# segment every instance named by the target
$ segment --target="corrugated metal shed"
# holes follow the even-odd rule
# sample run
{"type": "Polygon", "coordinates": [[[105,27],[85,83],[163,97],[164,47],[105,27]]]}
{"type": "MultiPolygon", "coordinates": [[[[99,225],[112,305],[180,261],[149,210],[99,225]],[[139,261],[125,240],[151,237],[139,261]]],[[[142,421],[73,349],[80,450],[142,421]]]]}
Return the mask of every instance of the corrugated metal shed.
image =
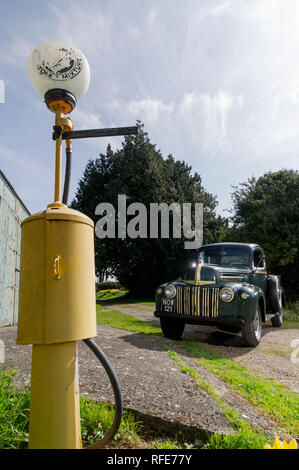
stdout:
{"type": "Polygon", "coordinates": [[[22,220],[30,215],[30,213],[18,195],[1,170],[0,171],[0,327],[13,325],[17,324],[20,263],[21,227],[22,220]]]}

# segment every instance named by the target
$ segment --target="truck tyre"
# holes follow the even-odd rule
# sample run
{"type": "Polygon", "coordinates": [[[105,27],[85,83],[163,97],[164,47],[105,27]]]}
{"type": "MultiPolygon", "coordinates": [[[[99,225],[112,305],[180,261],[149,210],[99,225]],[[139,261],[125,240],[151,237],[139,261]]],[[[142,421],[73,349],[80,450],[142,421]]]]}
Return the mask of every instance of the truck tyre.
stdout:
{"type": "Polygon", "coordinates": [[[261,338],[262,326],[262,322],[260,309],[259,305],[257,305],[254,318],[253,321],[246,325],[241,328],[242,335],[245,343],[247,346],[251,346],[256,347],[260,342],[261,338]]]}
{"type": "Polygon", "coordinates": [[[281,287],[279,278],[276,276],[269,276],[268,281],[268,294],[271,312],[274,313],[279,313],[279,315],[282,311],[282,287],[281,287]]]}
{"type": "Polygon", "coordinates": [[[160,323],[162,331],[165,337],[170,339],[179,340],[182,335],[184,330],[185,324],[182,320],[171,318],[162,318],[164,317],[160,318],[160,323]]]}
{"type": "Polygon", "coordinates": [[[271,317],[271,322],[273,327],[281,327],[283,323],[283,315],[282,311],[276,315],[272,318],[271,317]]]}

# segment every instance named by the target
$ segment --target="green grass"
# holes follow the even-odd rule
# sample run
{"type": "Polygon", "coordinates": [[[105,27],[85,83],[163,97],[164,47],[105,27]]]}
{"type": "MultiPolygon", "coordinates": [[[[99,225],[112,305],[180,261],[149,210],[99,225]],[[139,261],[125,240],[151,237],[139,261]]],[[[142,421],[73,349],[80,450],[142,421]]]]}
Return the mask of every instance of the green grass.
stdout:
{"type": "Polygon", "coordinates": [[[161,439],[154,439],[152,443],[151,448],[156,449],[190,449],[195,448],[195,444],[193,443],[187,442],[183,439],[176,436],[175,435],[172,439],[168,438],[161,439]]]}
{"type": "Polygon", "coordinates": [[[107,305],[108,304],[116,303],[119,304],[119,300],[123,304],[141,304],[150,306],[154,306],[155,304],[154,300],[149,298],[140,297],[132,296],[128,290],[121,290],[123,291],[118,291],[114,293],[107,293],[99,291],[96,295],[97,300],[99,300],[104,303],[107,301],[107,305]]]}
{"type": "Polygon", "coordinates": [[[138,333],[142,333],[148,335],[155,335],[160,336],[162,335],[160,327],[147,322],[142,321],[131,315],[121,313],[116,310],[103,310],[100,308],[96,308],[98,309],[97,316],[97,323],[99,323],[113,327],[129,331],[133,331],[138,333]]]}
{"type": "Polygon", "coordinates": [[[1,369],[0,374],[0,448],[26,448],[28,444],[29,413],[30,407],[30,393],[27,387],[19,390],[12,384],[13,377],[17,371],[12,369],[8,370],[1,369]]]}
{"type": "Polygon", "coordinates": [[[121,290],[117,290],[119,291],[108,293],[110,292],[101,291],[97,292],[96,297],[97,300],[106,301],[117,300],[121,299],[126,296],[129,291],[121,290]]]}
{"type": "Polygon", "coordinates": [[[116,307],[118,308],[116,309],[123,308],[128,308],[132,309],[133,308],[135,309],[144,311],[145,310],[151,312],[153,311],[152,307],[150,305],[146,305],[133,303],[131,304],[127,303],[123,304],[119,304],[117,303],[116,307]]]}
{"type": "MultiPolygon", "coordinates": [[[[111,429],[114,417],[114,410],[112,405],[105,403],[98,403],[81,397],[80,404],[81,430],[83,447],[93,444],[97,441],[101,440],[109,429],[111,429]]],[[[124,410],[121,425],[110,446],[113,447],[124,447],[136,445],[141,441],[139,434],[142,430],[141,422],[137,422],[131,412],[124,410]]]]}
{"type": "MultiPolygon", "coordinates": [[[[259,348],[259,352],[262,352],[266,354],[273,355],[271,356],[285,357],[289,359],[293,350],[294,349],[267,349],[259,348]]],[[[273,358],[273,361],[275,361],[275,358],[273,358]]]]}
{"type": "MultiPolygon", "coordinates": [[[[0,376],[0,449],[17,448],[28,448],[29,426],[30,398],[30,387],[19,389],[13,385],[13,377],[17,371],[12,369],[0,369],[0,376]]],[[[93,402],[81,396],[80,400],[81,430],[83,446],[87,446],[101,439],[112,426],[114,411],[111,404],[93,402]]],[[[140,440],[139,433],[143,432],[143,428],[140,422],[136,421],[132,413],[125,410],[123,416],[120,428],[110,446],[119,447],[126,447],[138,444],[140,440]]]]}
{"type": "Polygon", "coordinates": [[[299,302],[295,302],[297,303],[287,305],[283,310],[283,326],[286,327],[290,327],[299,328],[299,302]]]}
{"type": "MultiPolygon", "coordinates": [[[[211,349],[192,341],[183,340],[179,344],[195,358],[200,361],[201,365],[211,372],[219,377],[255,405],[261,409],[283,426],[286,431],[292,434],[299,434],[299,398],[297,394],[286,387],[280,384],[273,379],[262,378],[247,368],[236,363],[211,349]]],[[[162,336],[161,331],[159,327],[135,318],[131,315],[124,314],[116,311],[98,313],[98,321],[105,324],[118,328],[145,334],[162,336]]]]}
{"type": "Polygon", "coordinates": [[[271,439],[264,436],[258,432],[254,432],[248,425],[248,428],[239,429],[231,435],[227,435],[218,433],[214,433],[209,439],[209,441],[201,449],[263,449],[266,443],[271,443],[271,439]]]}
{"type": "Polygon", "coordinates": [[[272,439],[264,433],[259,430],[259,429],[252,426],[241,417],[237,411],[227,406],[222,400],[218,399],[218,403],[227,418],[238,429],[230,435],[221,434],[216,432],[211,435],[208,441],[203,447],[203,449],[263,449],[266,443],[271,443],[272,439]]]}
{"type": "MultiPolygon", "coordinates": [[[[108,445],[109,448],[152,448],[156,449],[169,448],[188,448],[189,444],[185,443],[182,437],[172,436],[167,433],[166,436],[158,431],[159,437],[152,437],[158,433],[146,428],[141,419],[136,418],[133,412],[127,410],[123,410],[123,415],[120,427],[113,439],[108,445]]],[[[87,447],[102,439],[108,430],[111,429],[114,417],[114,408],[111,404],[94,402],[81,396],[80,403],[81,431],[83,447],[87,447]]]]}
{"type": "Polygon", "coordinates": [[[159,449],[177,449],[182,448],[181,445],[178,440],[174,438],[173,440],[167,439],[161,441],[157,440],[154,440],[152,446],[152,448],[159,449]]]}

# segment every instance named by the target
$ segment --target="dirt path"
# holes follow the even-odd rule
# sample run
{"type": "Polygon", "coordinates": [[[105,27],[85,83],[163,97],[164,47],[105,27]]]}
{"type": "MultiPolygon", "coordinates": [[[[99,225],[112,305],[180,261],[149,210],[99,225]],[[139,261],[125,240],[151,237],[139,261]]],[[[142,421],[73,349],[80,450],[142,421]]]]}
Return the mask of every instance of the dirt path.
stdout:
{"type": "MultiPolygon", "coordinates": [[[[208,433],[215,432],[230,434],[234,429],[217,404],[204,390],[197,388],[194,382],[188,374],[184,374],[175,360],[170,357],[156,338],[121,330],[98,324],[98,335],[96,340],[111,362],[120,382],[125,407],[141,414],[146,421],[157,420],[161,426],[174,432],[184,426],[201,440],[205,440],[208,433]]],[[[276,370],[270,360],[271,354],[262,351],[267,348],[286,348],[290,338],[284,337],[288,330],[280,330],[281,336],[279,345],[267,340],[272,332],[276,336],[276,331],[271,331],[263,337],[261,348],[251,349],[232,344],[236,339],[230,335],[215,330],[215,328],[187,327],[185,337],[203,342],[235,360],[260,372],[258,362],[260,357],[266,357],[266,372],[273,375],[276,370]],[[213,338],[217,336],[218,343],[213,338]]],[[[205,370],[184,350],[177,341],[165,340],[167,346],[176,352],[185,364],[196,369],[201,378],[212,386],[217,395],[233,408],[239,411],[244,419],[266,431],[270,435],[279,434],[282,438],[291,439],[274,422],[228,387],[222,380],[205,370]]],[[[101,366],[84,343],[79,342],[79,368],[81,392],[88,397],[102,401],[114,401],[111,387],[101,366]]],[[[0,339],[5,343],[5,365],[20,369],[15,379],[19,385],[28,384],[30,380],[31,354],[31,346],[16,346],[16,327],[0,328],[0,339]]],[[[149,306],[122,306],[114,304],[112,308],[135,316],[143,320],[159,324],[159,320],[155,318],[149,306]]],[[[282,382],[296,389],[292,376],[283,376],[284,371],[281,371],[282,382]]],[[[281,360],[287,361],[287,356],[281,356],[281,360]]]]}
{"type": "MultiPolygon", "coordinates": [[[[248,368],[253,370],[264,377],[274,378],[299,394],[299,363],[294,364],[291,360],[291,354],[293,350],[291,347],[292,340],[299,339],[299,329],[289,328],[274,328],[268,323],[263,326],[263,334],[261,342],[258,347],[254,348],[244,346],[241,334],[232,334],[220,331],[218,328],[214,327],[200,325],[185,325],[184,338],[191,340],[196,341],[211,348],[229,358],[248,368]]],[[[159,325],[159,319],[153,316],[154,309],[147,306],[142,310],[134,305],[118,305],[114,304],[112,308],[135,316],[143,320],[159,325]]]]}
{"type": "MultiPolygon", "coordinates": [[[[95,339],[109,359],[117,375],[121,388],[125,407],[136,411],[147,417],[157,417],[165,422],[174,429],[181,424],[193,429],[199,439],[204,439],[209,432],[231,433],[234,428],[228,421],[212,398],[207,393],[198,390],[189,376],[181,372],[179,367],[168,355],[155,338],[120,330],[106,326],[98,325],[98,335],[95,339]]],[[[79,363],[80,389],[87,397],[101,401],[114,401],[112,390],[106,375],[97,359],[83,342],[79,342],[79,363]]],[[[5,366],[19,369],[15,382],[20,386],[30,383],[31,351],[31,346],[16,346],[16,327],[0,328],[0,339],[4,341],[5,347],[5,366]]]]}

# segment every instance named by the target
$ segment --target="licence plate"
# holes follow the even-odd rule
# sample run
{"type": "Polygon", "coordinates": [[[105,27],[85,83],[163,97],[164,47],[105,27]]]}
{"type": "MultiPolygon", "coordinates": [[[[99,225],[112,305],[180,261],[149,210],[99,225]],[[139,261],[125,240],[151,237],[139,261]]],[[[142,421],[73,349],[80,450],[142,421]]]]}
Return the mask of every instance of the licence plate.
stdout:
{"type": "Polygon", "coordinates": [[[161,310],[165,312],[172,312],[174,311],[175,301],[174,299],[162,299],[162,303],[161,308],[162,306],[161,310]]]}

